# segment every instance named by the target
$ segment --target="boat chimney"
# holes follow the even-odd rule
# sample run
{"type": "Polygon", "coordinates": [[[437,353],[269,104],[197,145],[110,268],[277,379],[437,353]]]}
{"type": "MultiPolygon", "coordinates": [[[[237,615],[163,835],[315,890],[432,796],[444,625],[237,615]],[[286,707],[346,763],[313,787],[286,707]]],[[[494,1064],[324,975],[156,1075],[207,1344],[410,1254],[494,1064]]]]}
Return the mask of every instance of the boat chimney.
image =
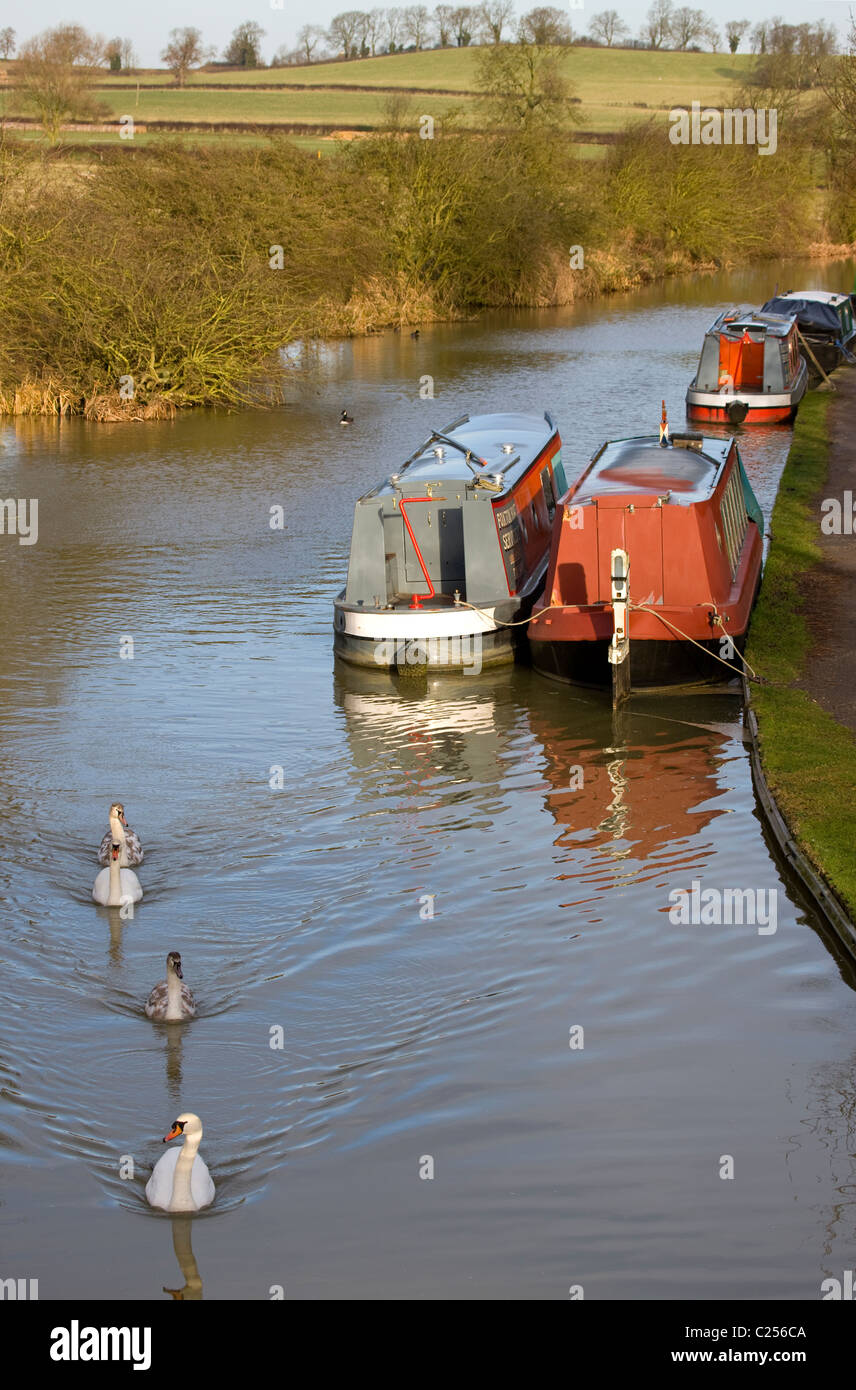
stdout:
{"type": "Polygon", "coordinates": [[[662,412],[659,435],[659,441],[660,447],[668,447],[670,441],[665,400],[662,400],[662,412]]]}

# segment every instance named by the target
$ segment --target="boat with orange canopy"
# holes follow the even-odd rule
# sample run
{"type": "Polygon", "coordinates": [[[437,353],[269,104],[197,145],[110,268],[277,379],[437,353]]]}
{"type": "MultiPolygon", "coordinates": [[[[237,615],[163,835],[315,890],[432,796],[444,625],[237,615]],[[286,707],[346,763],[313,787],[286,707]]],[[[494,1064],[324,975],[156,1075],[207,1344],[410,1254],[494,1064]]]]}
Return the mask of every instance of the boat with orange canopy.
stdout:
{"type": "Polygon", "coordinates": [[[636,688],[705,683],[740,674],[740,657],[760,579],[764,520],[747,478],[734,437],[712,438],[693,433],[670,435],[664,407],[660,434],[606,442],[558,504],[544,596],[536,602],[528,629],[531,660],[538,671],[557,680],[592,686],[612,686],[616,700],[636,688]]]}
{"type": "Polygon", "coordinates": [[[694,419],[730,424],[786,422],[793,417],[808,386],[808,367],[800,352],[796,314],[776,314],[748,309],[731,309],[718,317],[706,333],[697,372],[686,394],[687,415],[694,419]]]}

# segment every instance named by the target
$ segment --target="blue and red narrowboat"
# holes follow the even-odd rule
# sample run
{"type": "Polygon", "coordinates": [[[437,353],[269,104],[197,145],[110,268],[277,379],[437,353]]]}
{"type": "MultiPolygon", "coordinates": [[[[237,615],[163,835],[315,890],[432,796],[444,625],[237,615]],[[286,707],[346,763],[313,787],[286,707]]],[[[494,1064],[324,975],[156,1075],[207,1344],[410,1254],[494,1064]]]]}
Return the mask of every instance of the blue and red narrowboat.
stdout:
{"type": "Polygon", "coordinates": [[[506,414],[463,416],[429,437],[406,461],[356,503],[346,586],[334,601],[334,650],[342,660],[374,669],[422,666],[472,673],[514,660],[532,605],[544,586],[557,499],[566,489],[559,432],[550,415],[506,414]]]}

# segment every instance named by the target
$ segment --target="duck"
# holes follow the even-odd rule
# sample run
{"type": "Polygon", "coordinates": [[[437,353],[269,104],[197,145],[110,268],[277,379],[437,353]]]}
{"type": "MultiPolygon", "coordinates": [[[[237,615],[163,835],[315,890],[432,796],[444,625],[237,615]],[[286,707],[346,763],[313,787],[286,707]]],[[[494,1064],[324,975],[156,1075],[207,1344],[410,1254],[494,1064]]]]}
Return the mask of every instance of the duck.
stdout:
{"type": "Polygon", "coordinates": [[[93,899],[100,905],[114,907],[123,906],[129,902],[135,903],[141,900],[143,891],[137,875],[130,869],[122,868],[120,864],[121,847],[117,842],[111,845],[109,868],[101,869],[96,877],[92,892],[93,899]]]}
{"type": "Polygon", "coordinates": [[[418,339],[420,336],[420,330],[416,329],[410,333],[411,339],[418,339]]]}
{"type": "Polygon", "coordinates": [[[183,981],[182,963],[180,953],[172,950],[166,958],[166,978],[158,983],[151,991],[145,1006],[145,1014],[153,1020],[171,1022],[192,1018],[196,1012],[196,1004],[191,990],[183,981]]]}
{"type": "Polygon", "coordinates": [[[350,425],[354,423],[354,418],[348,413],[346,409],[343,409],[340,416],[340,425],[345,426],[350,425]]]}
{"type": "Polygon", "coordinates": [[[203,1133],[202,1121],[195,1113],[187,1112],[178,1116],[167,1135],[163,1139],[164,1144],[183,1135],[184,1141],[181,1149],[170,1150],[159,1159],[146,1186],[146,1196],[150,1205],[170,1212],[197,1211],[214,1203],[215,1187],[207,1166],[198,1153],[203,1133]]]}
{"type": "Polygon", "coordinates": [[[117,842],[120,846],[120,866],[124,868],[135,867],[143,861],[144,853],[139,837],[135,831],[128,826],[122,803],[112,803],[109,812],[109,828],[103,837],[98,854],[98,863],[109,866],[111,845],[117,842]]]}

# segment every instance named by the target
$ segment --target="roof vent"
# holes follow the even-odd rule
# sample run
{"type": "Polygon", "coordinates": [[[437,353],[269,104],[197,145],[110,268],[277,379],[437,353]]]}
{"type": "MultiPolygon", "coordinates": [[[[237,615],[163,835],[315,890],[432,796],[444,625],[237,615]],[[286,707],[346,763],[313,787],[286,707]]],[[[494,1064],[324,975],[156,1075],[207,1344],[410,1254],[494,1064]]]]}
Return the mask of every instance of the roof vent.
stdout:
{"type": "Polygon", "coordinates": [[[445,456],[445,449],[441,446],[436,446],[433,451],[435,457],[442,460],[445,456]]]}
{"type": "Polygon", "coordinates": [[[501,447],[501,452],[507,455],[513,453],[514,449],[514,445],[510,443],[504,443],[501,447]]]}

